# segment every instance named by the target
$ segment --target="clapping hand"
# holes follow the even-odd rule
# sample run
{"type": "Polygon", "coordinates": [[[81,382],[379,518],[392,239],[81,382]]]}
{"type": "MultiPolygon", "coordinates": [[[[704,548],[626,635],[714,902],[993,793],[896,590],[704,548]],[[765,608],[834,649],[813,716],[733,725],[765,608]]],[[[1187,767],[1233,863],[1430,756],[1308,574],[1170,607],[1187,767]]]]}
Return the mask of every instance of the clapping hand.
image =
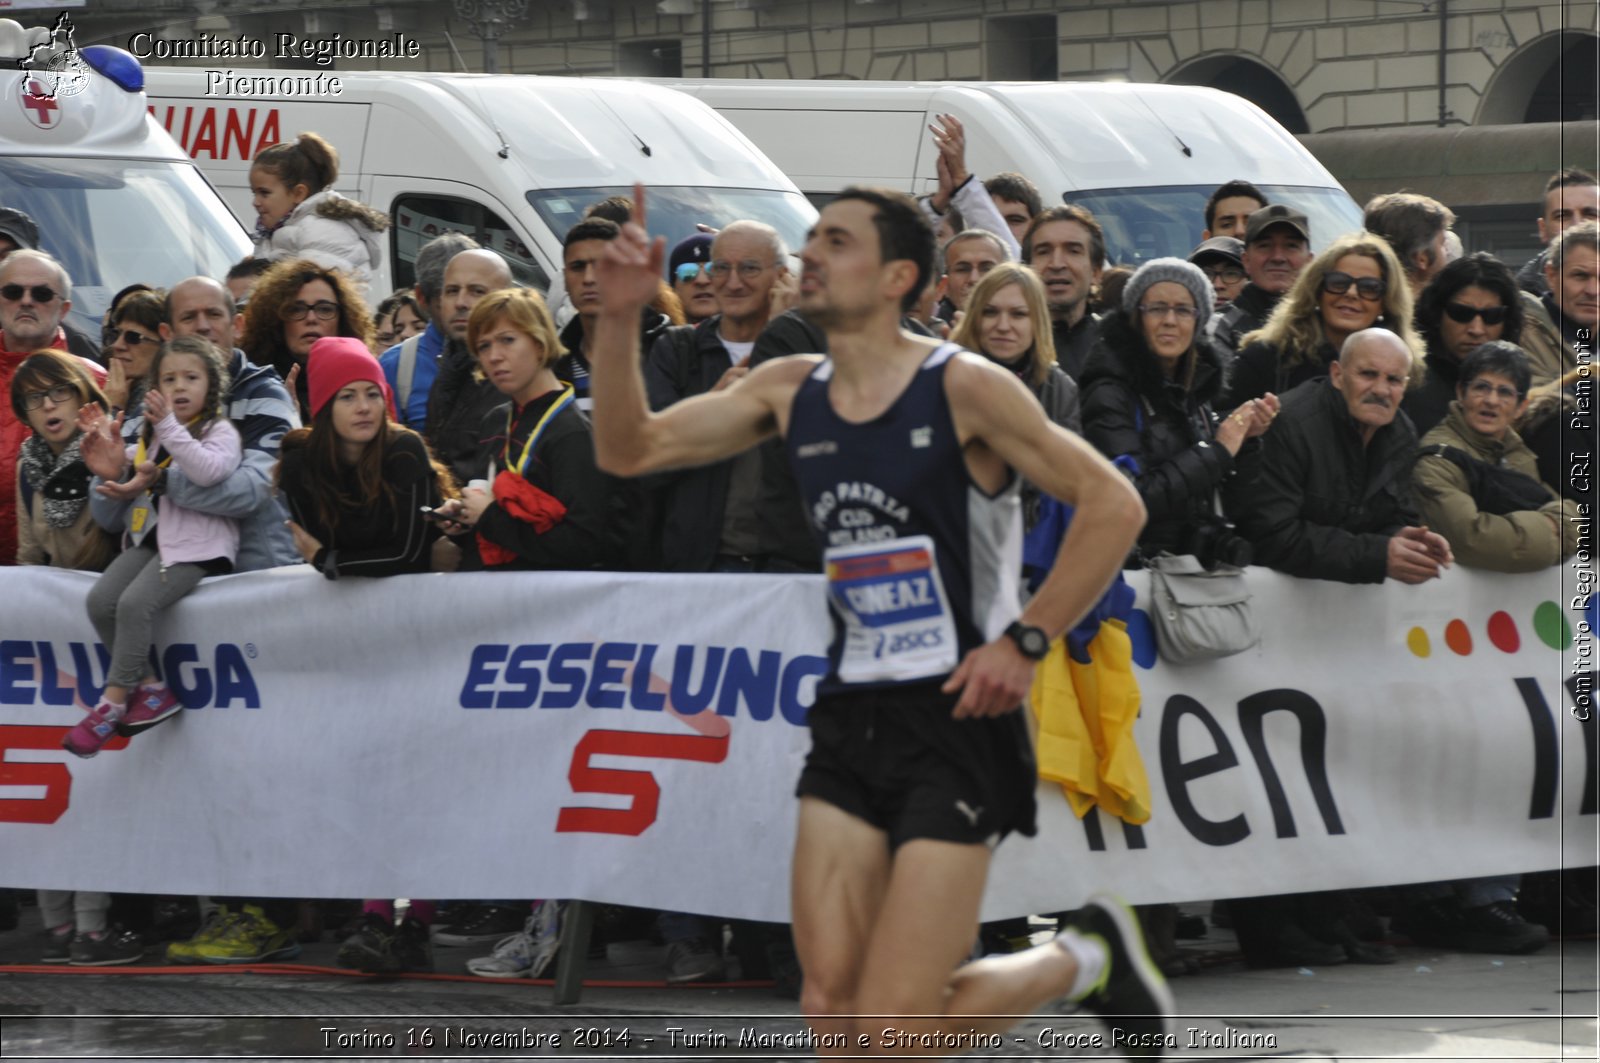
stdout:
{"type": "Polygon", "coordinates": [[[121,502],[131,501],[146,491],[158,478],[160,471],[155,463],[147,461],[137,466],[132,477],[123,483],[109,480],[97,486],[95,490],[105,497],[121,502]]]}
{"type": "Polygon", "coordinates": [[[79,407],[77,425],[81,435],[80,450],[85,463],[91,473],[106,481],[120,480],[127,466],[127,458],[121,435],[123,416],[119,414],[114,420],[107,417],[104,411],[96,402],[79,407]]]}
{"type": "Polygon", "coordinates": [[[152,389],[145,396],[144,404],[147,421],[153,426],[163,420],[171,411],[171,404],[164,394],[158,390],[152,389]]]}

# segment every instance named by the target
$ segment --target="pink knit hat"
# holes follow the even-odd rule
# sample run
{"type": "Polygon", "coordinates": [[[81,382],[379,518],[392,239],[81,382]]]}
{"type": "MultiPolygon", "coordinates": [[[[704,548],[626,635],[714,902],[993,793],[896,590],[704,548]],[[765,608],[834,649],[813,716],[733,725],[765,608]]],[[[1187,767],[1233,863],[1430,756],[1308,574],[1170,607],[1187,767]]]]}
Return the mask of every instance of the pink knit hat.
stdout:
{"type": "Polygon", "coordinates": [[[392,419],[395,413],[393,398],[382,367],[363,342],[352,337],[323,337],[314,341],[310,349],[307,363],[308,387],[312,418],[316,417],[327,403],[344,388],[356,382],[371,382],[381,387],[392,419]]]}

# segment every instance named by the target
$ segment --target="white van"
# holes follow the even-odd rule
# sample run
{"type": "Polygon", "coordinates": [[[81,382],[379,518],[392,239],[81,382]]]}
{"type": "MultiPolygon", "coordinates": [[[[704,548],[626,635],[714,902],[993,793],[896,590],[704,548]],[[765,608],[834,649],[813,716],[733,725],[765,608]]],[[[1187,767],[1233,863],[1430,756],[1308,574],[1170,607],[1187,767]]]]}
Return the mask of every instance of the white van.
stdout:
{"type": "Polygon", "coordinates": [[[1021,172],[1039,187],[1045,206],[1068,202],[1088,208],[1105,227],[1109,262],[1133,266],[1164,254],[1186,257],[1200,241],[1204,204],[1216,187],[1233,178],[1253,181],[1275,202],[1290,203],[1307,213],[1315,248],[1361,225],[1361,212],[1339,183],[1295,138],[1253,104],[1233,94],[1200,87],[1094,82],[1025,83],[899,82],[685,79],[657,81],[704,100],[741,130],[819,206],[849,184],[876,184],[918,194],[937,188],[936,153],[927,129],[937,114],[951,113],[965,125],[968,168],[983,179],[1005,171],[1021,172]]]}
{"type": "Polygon", "coordinates": [[[344,71],[322,76],[323,95],[304,96],[299,89],[316,86],[314,77],[275,71],[151,68],[147,74],[152,115],[183,145],[245,224],[256,225],[248,187],[249,163],[261,148],[311,130],[329,140],[341,155],[337,190],[390,214],[388,277],[375,276],[369,289],[376,300],[390,288],[414,283],[413,260],[420,245],[447,230],[463,231],[505,255],[522,281],[544,292],[560,274],[562,238],[589,205],[610,195],[631,194],[636,180],[647,186],[649,227],[672,243],[694,233],[697,222],[719,226],[744,217],[768,222],[797,248],[816,212],[790,181],[725,120],[701,103],[664,89],[627,82],[555,77],[344,71]],[[326,87],[337,78],[337,95],[326,87]]]}
{"type": "MultiPolygon", "coordinates": [[[[197,171],[190,159],[148,114],[139,64],[130,53],[104,45],[77,50],[40,51],[34,68],[0,75],[0,205],[24,211],[39,225],[41,246],[64,264],[73,282],[71,317],[80,328],[98,339],[111,296],[135,281],[163,287],[195,274],[221,278],[232,264],[251,251],[248,235],[197,171]]],[[[0,19],[0,40],[26,41],[36,33],[11,20],[0,19]]]]}

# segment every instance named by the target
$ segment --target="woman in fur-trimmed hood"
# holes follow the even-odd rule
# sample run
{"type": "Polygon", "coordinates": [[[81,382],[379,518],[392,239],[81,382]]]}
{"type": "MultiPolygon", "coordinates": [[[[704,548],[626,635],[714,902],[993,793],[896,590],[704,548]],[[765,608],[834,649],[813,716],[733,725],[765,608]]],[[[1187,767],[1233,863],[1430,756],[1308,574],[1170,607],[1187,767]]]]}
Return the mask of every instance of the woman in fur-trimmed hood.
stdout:
{"type": "Polygon", "coordinates": [[[1256,444],[1245,444],[1266,430],[1278,407],[1274,395],[1250,401],[1219,425],[1211,404],[1224,386],[1220,360],[1210,346],[1196,336],[1198,325],[1209,318],[1213,301],[1212,286],[1197,267],[1173,257],[1146,262],[1126,284],[1120,308],[1102,318],[1100,339],[1082,373],[1084,436],[1135,482],[1149,514],[1137,553],[1194,553],[1208,566],[1229,556],[1215,556],[1223,523],[1216,513],[1216,495],[1236,474],[1253,475],[1256,444]]]}
{"type": "Polygon", "coordinates": [[[374,208],[342,196],[331,187],[338,176],[338,157],[333,147],[315,133],[301,133],[295,142],[276,144],[262,150],[251,165],[250,180],[254,206],[259,216],[255,239],[255,255],[275,261],[288,258],[308,258],[329,269],[338,269],[348,274],[364,297],[371,271],[379,267],[383,252],[380,235],[389,225],[389,217],[374,208]]]}

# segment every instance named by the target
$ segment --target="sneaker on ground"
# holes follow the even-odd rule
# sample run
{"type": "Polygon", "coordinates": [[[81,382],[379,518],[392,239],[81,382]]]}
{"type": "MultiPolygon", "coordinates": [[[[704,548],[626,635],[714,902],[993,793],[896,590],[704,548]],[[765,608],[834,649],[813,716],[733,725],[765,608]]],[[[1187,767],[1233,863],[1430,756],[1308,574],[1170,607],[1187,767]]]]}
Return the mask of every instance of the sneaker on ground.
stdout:
{"type": "Polygon", "coordinates": [[[537,916],[529,916],[523,931],[503,938],[495,946],[490,955],[469,959],[465,965],[471,974],[482,977],[501,978],[531,977],[537,916]]]}
{"type": "Polygon", "coordinates": [[[1487,905],[1463,910],[1456,940],[1449,945],[1464,951],[1517,955],[1536,951],[1549,942],[1549,933],[1544,926],[1525,921],[1512,901],[1498,901],[1487,905]]]}
{"type": "Polygon", "coordinates": [[[157,686],[146,686],[141,684],[130,701],[126,712],[116,726],[116,733],[125,736],[132,736],[149,729],[177,714],[184,707],[169,687],[164,683],[157,686]]]}
{"type": "Polygon", "coordinates": [[[1107,950],[1107,960],[1099,980],[1078,1003],[1101,1017],[1111,1032],[1111,1047],[1132,1056],[1161,1057],[1164,1048],[1176,1045],[1171,1020],[1174,1004],[1170,989],[1148,954],[1136,915],[1117,899],[1098,895],[1076,914],[1072,924],[1079,934],[1100,940],[1107,950]]]}
{"type": "Polygon", "coordinates": [[[86,759],[94,757],[115,732],[116,725],[125,712],[125,707],[102,699],[77,725],[67,732],[62,741],[63,748],[77,756],[86,759]]]}
{"type": "Polygon", "coordinates": [[[381,962],[388,949],[389,938],[395,933],[392,923],[379,915],[370,912],[363,915],[355,931],[342,942],[336,956],[337,965],[344,968],[363,970],[381,962]]]}
{"type": "Polygon", "coordinates": [[[428,928],[417,920],[407,918],[397,928],[383,938],[381,953],[365,958],[356,966],[365,973],[389,975],[408,973],[431,972],[434,968],[428,928]]]}
{"type": "Polygon", "coordinates": [[[70,966],[110,966],[136,963],[144,957],[145,945],[142,937],[133,931],[113,928],[99,934],[91,933],[79,933],[70,944],[70,966]]]}
{"type": "Polygon", "coordinates": [[[507,935],[516,932],[526,922],[526,911],[509,906],[489,904],[474,907],[447,923],[434,926],[431,939],[435,945],[443,947],[457,947],[495,942],[507,935]]]}
{"type": "Polygon", "coordinates": [[[186,940],[170,942],[165,951],[168,964],[180,965],[197,964],[204,962],[197,950],[201,946],[214,942],[218,936],[226,931],[231,923],[239,918],[238,913],[231,913],[225,905],[219,905],[210,912],[194,935],[186,940]]]}
{"type": "Polygon", "coordinates": [[[683,941],[669,942],[667,946],[668,982],[675,984],[709,981],[722,981],[725,976],[725,966],[722,958],[704,939],[694,938],[683,941]]]}
{"type": "Polygon", "coordinates": [[[231,964],[256,963],[292,959],[300,954],[300,946],[291,939],[290,935],[268,919],[260,907],[253,905],[245,905],[238,917],[233,920],[211,941],[195,947],[195,952],[201,961],[210,964],[231,964]]]}
{"type": "Polygon", "coordinates": [[[70,959],[70,949],[74,934],[73,928],[70,924],[60,932],[47,928],[39,931],[40,949],[40,963],[59,964],[68,963],[70,959]]]}

